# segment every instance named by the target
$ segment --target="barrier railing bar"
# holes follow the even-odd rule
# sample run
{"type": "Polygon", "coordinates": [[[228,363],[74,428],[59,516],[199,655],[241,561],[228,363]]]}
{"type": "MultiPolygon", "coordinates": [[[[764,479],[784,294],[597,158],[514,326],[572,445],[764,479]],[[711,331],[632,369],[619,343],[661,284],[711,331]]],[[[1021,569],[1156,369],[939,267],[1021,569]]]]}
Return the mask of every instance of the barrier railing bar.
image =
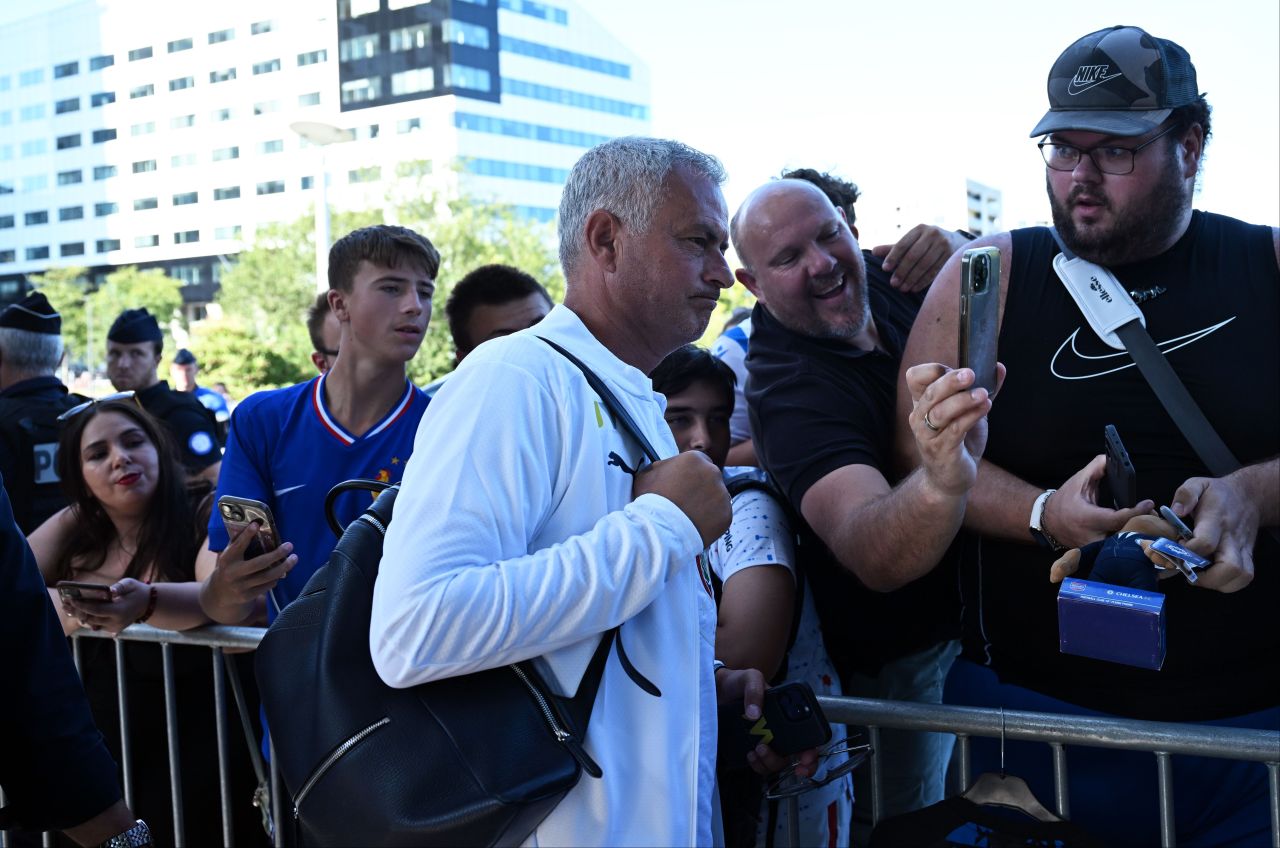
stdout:
{"type": "Polygon", "coordinates": [[[223,826],[223,841],[225,845],[233,845],[232,806],[230,796],[230,781],[228,761],[229,753],[227,732],[225,679],[224,674],[224,656],[221,648],[213,648],[210,653],[213,677],[213,694],[215,705],[215,726],[218,757],[220,801],[223,826]]]}
{"type": "Polygon", "coordinates": [[[1266,764],[1269,772],[1272,844],[1273,848],[1280,848],[1280,762],[1273,762],[1266,764]]]}
{"type": "MultiPolygon", "coordinates": [[[[871,798],[872,820],[873,826],[879,822],[883,815],[884,793],[880,753],[882,751],[880,729],[877,725],[867,725],[868,741],[872,748],[872,752],[870,760],[871,772],[871,798]]],[[[792,846],[797,845],[793,841],[792,846]]]]}
{"type": "Polygon", "coordinates": [[[1050,744],[1053,760],[1055,801],[1056,812],[1061,818],[1069,819],[1068,775],[1067,771],[1065,747],[1060,743],[1055,742],[1050,744]]]}
{"type": "Polygon", "coordinates": [[[797,848],[801,845],[800,838],[800,823],[799,796],[793,796],[786,799],[787,831],[788,840],[787,845],[791,848],[797,848]]]}
{"type": "Polygon", "coordinates": [[[1159,807],[1161,842],[1162,848],[1172,848],[1176,843],[1172,773],[1170,754],[1159,750],[1155,755],[1156,759],[1159,797],[1159,807]]]}
{"type": "Polygon", "coordinates": [[[155,628],[145,624],[134,624],[126,628],[117,636],[105,630],[95,631],[82,628],[74,632],[71,636],[149,642],[251,650],[256,648],[266,632],[265,628],[244,626],[210,625],[183,631],[172,631],[155,628]]]}
{"type": "MultiPolygon", "coordinates": [[[[268,736],[270,760],[271,803],[274,826],[274,848],[283,848],[284,844],[285,813],[283,801],[285,793],[278,767],[278,759],[275,752],[273,740],[268,736]]],[[[292,803],[290,803],[289,817],[292,821],[292,803]]]]}
{"type": "Polygon", "coordinates": [[[133,786],[132,751],[130,743],[127,686],[125,668],[125,645],[123,641],[117,641],[114,646],[116,662],[118,705],[120,724],[121,764],[123,780],[123,788],[126,804],[132,809],[134,805],[133,786]]]}
{"type": "MultiPolygon", "coordinates": [[[[166,717],[166,732],[170,773],[170,784],[172,801],[175,848],[185,848],[185,842],[180,753],[177,726],[177,708],[173,661],[173,645],[165,641],[161,646],[164,694],[166,717]]],[[[124,750],[129,749],[126,743],[124,750]]]]}
{"type": "MultiPolygon", "coordinates": [[[[1005,711],[1006,737],[1047,743],[1058,742],[1103,748],[1111,748],[1262,762],[1276,762],[1280,734],[1273,731],[1186,724],[1175,724],[1131,719],[1067,716],[1035,712],[1005,711]]],[[[829,720],[858,725],[876,724],[897,729],[968,734],[996,738],[1000,735],[1001,719],[999,713],[983,708],[881,701],[847,697],[819,696],[818,700],[829,720]]]]}
{"type": "Polygon", "coordinates": [[[958,759],[958,770],[959,782],[958,791],[962,793],[967,790],[971,784],[971,759],[970,736],[966,733],[956,733],[956,748],[958,759]]]}

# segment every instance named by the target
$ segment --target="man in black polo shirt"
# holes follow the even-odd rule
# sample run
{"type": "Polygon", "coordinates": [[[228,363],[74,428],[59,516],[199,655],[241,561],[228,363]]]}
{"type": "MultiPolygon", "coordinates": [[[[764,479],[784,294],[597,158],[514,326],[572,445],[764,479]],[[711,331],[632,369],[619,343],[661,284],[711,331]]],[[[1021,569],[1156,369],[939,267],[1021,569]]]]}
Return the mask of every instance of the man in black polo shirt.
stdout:
{"type": "MultiPolygon", "coordinates": [[[[954,564],[944,557],[960,523],[985,438],[985,416],[991,405],[985,390],[970,390],[973,372],[926,364],[913,369],[906,379],[915,405],[914,427],[923,461],[921,468],[900,480],[892,465],[898,362],[921,297],[894,289],[874,256],[862,253],[844,217],[818,188],[804,181],[783,178],[755,190],[734,216],[731,233],[742,267],[736,276],[757,298],[746,391],[757,450],[764,465],[832,555],[823,562],[807,564],[830,652],[846,682],[846,693],[939,703],[942,681],[957,651],[958,611],[954,589],[954,564]],[[935,429],[934,420],[951,422],[935,429]]],[[[884,733],[882,737],[886,813],[903,812],[940,801],[952,740],[946,736],[884,733]]]]}
{"type": "Polygon", "coordinates": [[[156,320],[145,308],[124,310],[112,325],[107,336],[107,375],[118,391],[134,390],[146,410],[164,423],[173,439],[188,474],[216,481],[221,459],[217,423],[212,414],[190,394],[171,390],[166,381],[158,379],[157,372],[162,356],[163,336],[156,320]]]}
{"type": "Polygon", "coordinates": [[[62,358],[61,318],[42,293],[35,292],[0,312],[0,470],[14,506],[15,518],[23,533],[29,534],[47,518],[67,504],[56,471],[59,427],[57,416],[84,399],[70,393],[54,373],[62,358]]]}

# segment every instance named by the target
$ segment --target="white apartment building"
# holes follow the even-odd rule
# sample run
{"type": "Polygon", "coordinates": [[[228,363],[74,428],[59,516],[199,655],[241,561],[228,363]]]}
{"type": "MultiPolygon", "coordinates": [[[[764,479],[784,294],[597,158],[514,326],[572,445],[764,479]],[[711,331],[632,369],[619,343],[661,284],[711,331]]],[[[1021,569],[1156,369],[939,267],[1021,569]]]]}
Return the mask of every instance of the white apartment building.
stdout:
{"type": "Polygon", "coordinates": [[[87,266],[98,277],[121,265],[161,268],[184,281],[192,318],[211,297],[222,268],[263,224],[302,217],[317,203],[317,174],[327,172],[330,209],[376,206],[407,163],[430,162],[430,179],[443,186],[456,181],[468,194],[513,204],[522,216],[551,221],[569,168],[585,149],[607,138],[649,131],[649,85],[646,65],[570,0],[225,0],[212,4],[131,0],[53,0],[0,12],[0,303],[22,296],[27,276],[60,266],[87,266]],[[334,125],[353,141],[319,147],[290,127],[302,120],[334,125]]]}

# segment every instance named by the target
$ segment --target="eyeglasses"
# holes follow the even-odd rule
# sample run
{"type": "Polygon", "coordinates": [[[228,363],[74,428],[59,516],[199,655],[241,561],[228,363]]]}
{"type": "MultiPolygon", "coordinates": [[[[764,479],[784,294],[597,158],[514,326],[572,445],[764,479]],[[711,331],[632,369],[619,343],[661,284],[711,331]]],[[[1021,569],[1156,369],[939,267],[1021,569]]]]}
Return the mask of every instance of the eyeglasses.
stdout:
{"type": "Polygon", "coordinates": [[[819,754],[819,762],[826,767],[825,773],[820,771],[821,777],[798,777],[789,769],[771,780],[766,789],[765,796],[767,800],[782,800],[798,796],[831,783],[849,774],[864,763],[874,750],[868,743],[856,742],[861,737],[848,737],[832,743],[819,754]],[[847,759],[833,763],[828,760],[847,754],[847,759]]]}
{"type": "Polygon", "coordinates": [[[1102,173],[1113,175],[1127,175],[1133,171],[1136,154],[1177,128],[1175,123],[1140,145],[1132,148],[1107,144],[1087,148],[1083,148],[1055,141],[1041,140],[1037,145],[1046,164],[1050,169],[1061,171],[1072,171],[1077,167],[1083,155],[1087,154],[1102,173]]]}
{"type": "Polygon", "coordinates": [[[339,351],[335,349],[331,350],[323,347],[317,347],[315,351],[325,356],[334,357],[338,356],[339,351]]]}
{"type": "Polygon", "coordinates": [[[128,390],[121,392],[110,394],[99,398],[91,399],[68,409],[57,417],[56,422],[62,423],[82,413],[100,403],[115,401],[120,401],[132,399],[139,409],[144,409],[134,390],[128,390]]]}

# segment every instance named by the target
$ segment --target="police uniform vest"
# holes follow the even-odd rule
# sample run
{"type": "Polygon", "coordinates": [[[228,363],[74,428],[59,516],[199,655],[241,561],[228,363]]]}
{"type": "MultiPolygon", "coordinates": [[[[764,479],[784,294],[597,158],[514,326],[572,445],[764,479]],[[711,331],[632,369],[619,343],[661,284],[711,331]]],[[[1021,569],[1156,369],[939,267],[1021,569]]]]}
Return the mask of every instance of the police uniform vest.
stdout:
{"type": "Polygon", "coordinates": [[[24,393],[0,398],[0,438],[13,465],[5,470],[4,485],[10,496],[18,526],[28,535],[49,517],[66,505],[56,468],[56,462],[60,429],[57,417],[71,407],[86,400],[79,395],[69,394],[57,383],[58,391],[47,390],[36,393],[24,393]]]}

